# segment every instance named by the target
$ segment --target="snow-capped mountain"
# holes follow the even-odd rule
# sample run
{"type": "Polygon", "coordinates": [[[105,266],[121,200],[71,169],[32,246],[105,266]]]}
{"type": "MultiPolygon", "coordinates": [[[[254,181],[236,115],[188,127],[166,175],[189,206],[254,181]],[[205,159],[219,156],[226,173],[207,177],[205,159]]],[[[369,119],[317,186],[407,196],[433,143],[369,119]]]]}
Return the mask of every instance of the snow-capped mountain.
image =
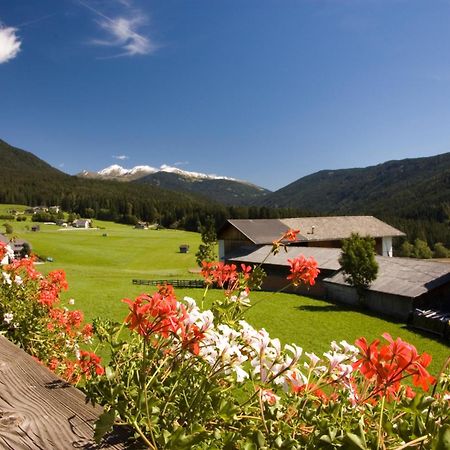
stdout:
{"type": "Polygon", "coordinates": [[[93,178],[153,185],[168,190],[190,193],[203,196],[222,203],[239,205],[249,203],[267,195],[269,191],[260,187],[244,181],[237,180],[233,178],[183,170],[169,165],[161,165],[158,169],[150,166],[144,165],[136,166],[130,169],[115,164],[96,172],[92,172],[84,171],[77,176],[88,178],[93,178]]]}
{"type": "Polygon", "coordinates": [[[128,169],[116,164],[115,164],[96,172],[83,171],[78,175],[80,176],[92,178],[117,179],[123,178],[126,181],[130,181],[151,174],[160,172],[173,173],[186,177],[201,179],[231,180],[236,181],[235,179],[223,176],[219,176],[215,175],[189,171],[185,171],[176,167],[170,166],[165,164],[161,165],[159,169],[146,165],[139,165],[132,168],[128,169]]]}

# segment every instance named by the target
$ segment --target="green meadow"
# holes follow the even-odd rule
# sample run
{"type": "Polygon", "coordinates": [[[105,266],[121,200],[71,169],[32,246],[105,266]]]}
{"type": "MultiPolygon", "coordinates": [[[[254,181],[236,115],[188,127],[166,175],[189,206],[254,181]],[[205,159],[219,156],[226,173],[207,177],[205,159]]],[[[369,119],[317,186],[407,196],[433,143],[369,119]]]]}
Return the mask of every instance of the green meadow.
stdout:
{"type": "MultiPolygon", "coordinates": [[[[195,253],[200,243],[200,234],[175,230],[137,230],[130,226],[94,220],[95,229],[81,230],[62,230],[59,226],[40,224],[40,232],[29,231],[33,223],[28,216],[25,222],[10,221],[15,235],[30,242],[35,253],[44,258],[51,257],[54,262],[45,262],[37,267],[43,274],[55,269],[65,269],[70,288],[63,296],[64,303],[71,298],[75,299],[75,307],[82,310],[88,320],[101,316],[121,321],[127,313],[127,307],[120,299],[134,297],[143,292],[151,292],[155,288],[131,284],[133,279],[184,279],[199,278],[195,258],[195,253]],[[179,252],[180,244],[188,244],[191,252],[184,254],[179,252]]],[[[380,338],[382,333],[389,332],[394,338],[398,336],[416,346],[420,352],[426,351],[433,356],[432,372],[437,373],[449,353],[449,347],[433,337],[411,331],[404,324],[365,313],[344,306],[292,294],[253,292],[251,298],[253,305],[247,312],[245,319],[256,327],[264,327],[275,337],[279,337],[283,343],[294,342],[303,347],[305,351],[321,353],[327,350],[332,340],[353,342],[357,337],[364,336],[369,340],[380,338]]],[[[186,295],[192,297],[200,304],[204,292],[199,289],[181,289],[177,292],[180,299],[186,295]]],[[[4,205],[0,207],[0,215],[11,209],[22,210],[24,206],[4,205]]],[[[217,290],[210,290],[205,305],[222,293],[217,290]]],[[[7,221],[1,220],[0,226],[7,221]]],[[[0,227],[2,233],[5,227],[0,227]]]]}

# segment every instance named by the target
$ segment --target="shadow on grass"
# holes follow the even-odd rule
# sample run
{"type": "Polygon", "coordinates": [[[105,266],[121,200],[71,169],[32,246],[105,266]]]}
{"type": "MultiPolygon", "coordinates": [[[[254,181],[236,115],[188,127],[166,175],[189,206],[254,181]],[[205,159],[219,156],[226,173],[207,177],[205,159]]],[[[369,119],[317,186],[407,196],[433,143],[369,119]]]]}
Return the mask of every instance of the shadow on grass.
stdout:
{"type": "Polygon", "coordinates": [[[352,308],[349,307],[344,305],[329,304],[327,305],[303,305],[297,306],[294,308],[300,311],[317,312],[336,312],[351,311],[355,311],[360,312],[359,310],[352,308]]]}
{"type": "Polygon", "coordinates": [[[294,308],[299,311],[332,313],[349,312],[354,312],[366,315],[367,316],[379,319],[398,325],[403,329],[447,346],[450,346],[450,340],[435,333],[422,329],[415,328],[399,320],[383,314],[372,311],[362,307],[353,306],[335,303],[327,303],[329,304],[307,305],[303,305],[295,306],[294,308]]]}

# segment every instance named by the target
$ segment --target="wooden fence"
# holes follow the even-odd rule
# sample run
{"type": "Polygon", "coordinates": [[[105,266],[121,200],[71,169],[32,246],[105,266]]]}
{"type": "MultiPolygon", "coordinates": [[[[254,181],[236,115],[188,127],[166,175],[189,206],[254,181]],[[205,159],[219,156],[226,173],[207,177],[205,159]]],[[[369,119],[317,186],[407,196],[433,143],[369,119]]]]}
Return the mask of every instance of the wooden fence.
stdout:
{"type": "Polygon", "coordinates": [[[176,288],[204,288],[205,284],[203,280],[152,280],[132,279],[132,283],[136,285],[146,285],[155,286],[160,285],[169,284],[176,288]]]}
{"type": "Polygon", "coordinates": [[[128,448],[124,435],[110,435],[100,447],[93,442],[94,423],[102,412],[102,407],[86,404],[84,394],[59,378],[23,351],[0,335],[0,448],[12,450],[68,450],[79,449],[92,450],[97,448],[115,450],[128,448]]]}

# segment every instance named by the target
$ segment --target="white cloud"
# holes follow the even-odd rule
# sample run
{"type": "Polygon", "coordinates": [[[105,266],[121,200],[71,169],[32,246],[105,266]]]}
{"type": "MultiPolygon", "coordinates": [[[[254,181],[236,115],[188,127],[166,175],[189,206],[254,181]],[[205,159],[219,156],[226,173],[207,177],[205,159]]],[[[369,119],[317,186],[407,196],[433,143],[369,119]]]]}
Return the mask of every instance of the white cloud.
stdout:
{"type": "Polygon", "coordinates": [[[129,159],[129,156],[125,155],[113,155],[112,157],[115,159],[120,160],[124,160],[129,159]]]}
{"type": "Polygon", "coordinates": [[[21,42],[16,33],[17,29],[10,27],[0,27],[0,64],[8,61],[16,57],[20,50],[21,42]]]}
{"type": "Polygon", "coordinates": [[[154,53],[159,47],[147,36],[139,32],[140,27],[146,24],[148,18],[137,9],[131,9],[132,4],[132,0],[116,0],[125,8],[126,12],[114,18],[107,15],[95,8],[90,4],[83,0],[77,0],[77,2],[92,12],[99,17],[98,24],[104,31],[108,35],[103,39],[95,39],[90,42],[95,45],[115,47],[122,49],[121,53],[111,56],[115,57],[139,55],[144,55],[154,53]]]}
{"type": "Polygon", "coordinates": [[[121,48],[123,52],[115,56],[129,56],[150,54],[156,51],[157,47],[149,38],[137,32],[138,28],[146,22],[145,16],[136,16],[131,18],[122,17],[112,18],[104,18],[98,22],[101,28],[109,35],[109,39],[97,40],[93,41],[94,44],[121,48]]]}

